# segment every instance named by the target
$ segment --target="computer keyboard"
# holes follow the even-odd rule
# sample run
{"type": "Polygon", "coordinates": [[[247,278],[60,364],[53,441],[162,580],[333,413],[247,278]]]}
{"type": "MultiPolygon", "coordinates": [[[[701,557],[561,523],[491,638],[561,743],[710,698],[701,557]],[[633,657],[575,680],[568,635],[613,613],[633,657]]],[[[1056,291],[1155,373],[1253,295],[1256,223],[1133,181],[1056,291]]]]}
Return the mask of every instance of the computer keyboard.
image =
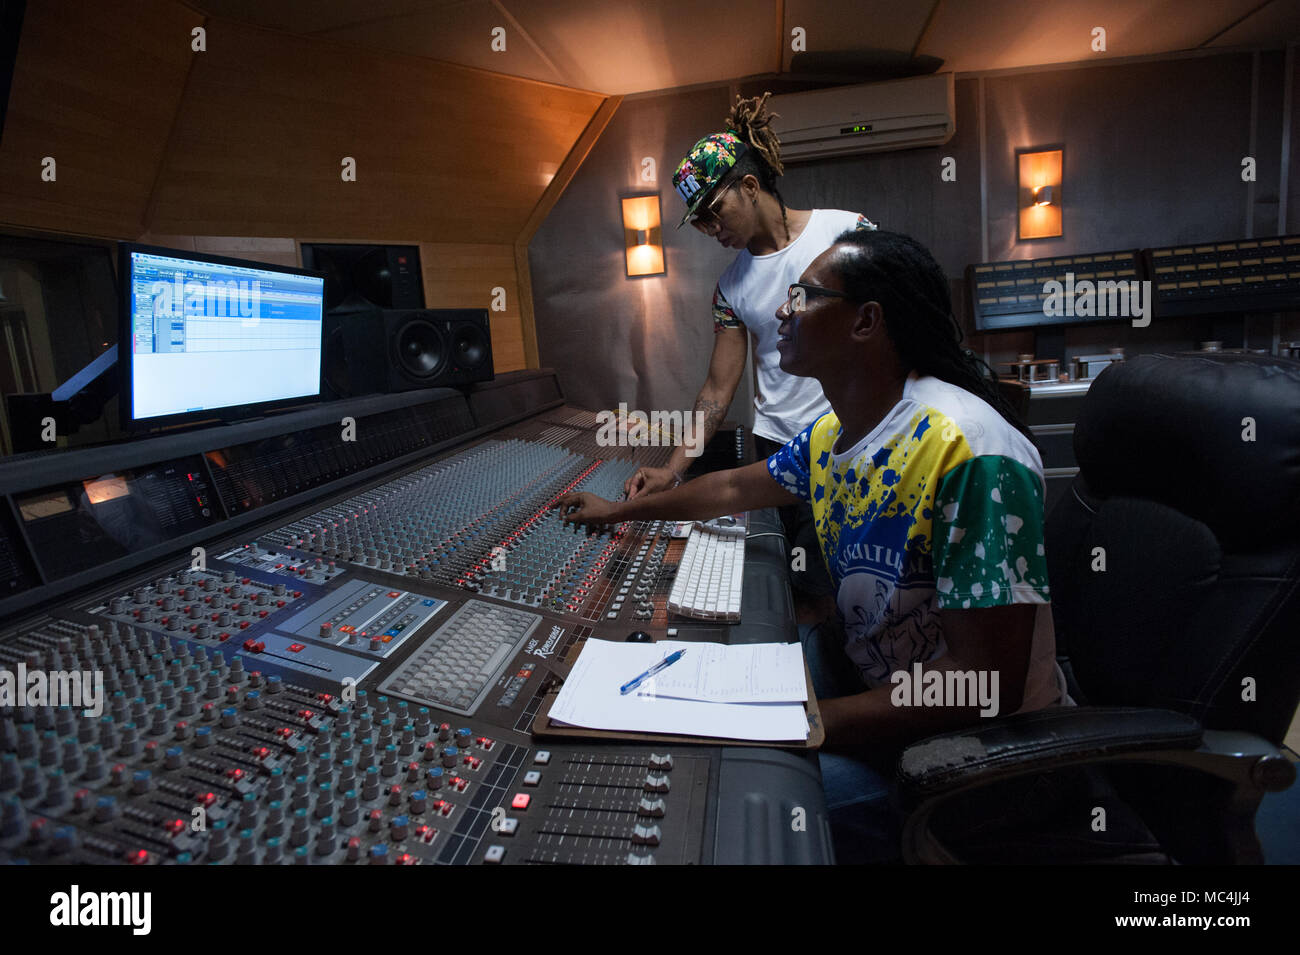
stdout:
{"type": "Polygon", "coordinates": [[[490,689],[500,671],[541,621],[540,615],[470,599],[380,686],[380,690],[465,715],[472,714],[490,689]]]}
{"type": "Polygon", "coordinates": [[[740,608],[743,579],[745,540],[743,525],[718,528],[696,523],[690,530],[685,549],[678,567],[668,601],[668,612],[691,618],[734,622],[740,620],[740,608]]]}

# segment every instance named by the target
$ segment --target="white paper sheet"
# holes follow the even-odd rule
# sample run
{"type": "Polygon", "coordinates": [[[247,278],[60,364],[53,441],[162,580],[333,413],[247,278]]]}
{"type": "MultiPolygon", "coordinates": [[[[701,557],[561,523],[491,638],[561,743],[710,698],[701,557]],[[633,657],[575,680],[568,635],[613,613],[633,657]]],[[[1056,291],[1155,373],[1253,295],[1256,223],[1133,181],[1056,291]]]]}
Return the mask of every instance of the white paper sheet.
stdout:
{"type": "MultiPolygon", "coordinates": [[[[803,702],[707,702],[654,695],[665,675],[691,658],[692,651],[713,645],[666,641],[655,644],[633,644],[588,639],[549,713],[555,722],[598,729],[754,740],[807,740],[809,729],[803,702]],[[685,646],[689,652],[683,658],[642,686],[640,693],[620,694],[620,687],[664,658],[667,653],[685,646]]],[[[737,681],[718,680],[721,689],[734,688],[737,681]]],[[[799,671],[801,682],[803,669],[800,657],[799,671]]]]}
{"type": "Polygon", "coordinates": [[[778,703],[805,702],[808,698],[801,645],[775,643],[732,646],[714,643],[689,643],[681,641],[662,641],[653,645],[662,657],[679,649],[688,651],[683,657],[653,677],[653,687],[643,685],[637,692],[655,696],[709,702],[750,703],[778,703]]]}

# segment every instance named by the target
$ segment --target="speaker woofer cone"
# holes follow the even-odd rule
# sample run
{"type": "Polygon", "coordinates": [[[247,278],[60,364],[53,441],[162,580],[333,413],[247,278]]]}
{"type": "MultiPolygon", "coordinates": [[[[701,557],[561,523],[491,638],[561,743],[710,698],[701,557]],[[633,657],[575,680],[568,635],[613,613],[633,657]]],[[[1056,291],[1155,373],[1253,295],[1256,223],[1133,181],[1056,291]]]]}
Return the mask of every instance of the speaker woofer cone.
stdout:
{"type": "Polygon", "coordinates": [[[457,367],[462,370],[475,369],[484,362],[490,353],[489,344],[486,333],[480,326],[470,323],[458,323],[452,330],[452,353],[457,367]]]}
{"type": "Polygon", "coordinates": [[[412,377],[422,379],[436,376],[446,364],[448,356],[447,343],[441,331],[429,322],[422,320],[413,320],[403,325],[398,331],[395,343],[398,364],[403,373],[412,377]]]}

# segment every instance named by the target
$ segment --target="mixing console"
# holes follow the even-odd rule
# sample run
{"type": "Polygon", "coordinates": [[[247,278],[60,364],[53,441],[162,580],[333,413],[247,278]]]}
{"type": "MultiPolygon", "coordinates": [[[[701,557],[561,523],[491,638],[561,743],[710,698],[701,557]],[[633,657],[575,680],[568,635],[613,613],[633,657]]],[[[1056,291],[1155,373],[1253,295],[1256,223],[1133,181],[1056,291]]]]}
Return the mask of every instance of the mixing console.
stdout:
{"type": "MultiPolygon", "coordinates": [[[[616,498],[638,465],[661,463],[668,449],[609,448],[595,456],[595,414],[560,407],[431,450],[393,437],[390,473],[311,487],[259,506],[218,495],[207,517],[176,521],[168,553],[144,548],[136,567],[60,595],[60,568],[78,561],[50,559],[59,535],[19,532],[74,517],[51,501],[77,502],[79,487],[102,486],[105,474],[71,455],[49,482],[59,497],[0,468],[5,510],[0,551],[13,553],[29,595],[52,594],[0,637],[0,687],[0,785],[0,860],[148,864],[672,863],[829,860],[816,758],[768,749],[534,737],[531,724],[543,701],[564,680],[585,638],[623,639],[635,629],[660,637],[738,642],[794,638],[778,534],[749,542],[739,622],[691,622],[669,615],[668,600],[685,546],[670,522],[629,523],[597,533],[564,524],[550,504],[572,489],[616,498]],[[805,809],[807,825],[792,831],[787,822],[794,807],[805,809]]],[[[184,487],[222,487],[203,468],[216,457],[256,462],[248,454],[203,449],[190,458],[161,438],[156,451],[141,449],[137,472],[184,487]],[[149,453],[174,466],[149,470],[149,453]]],[[[101,515],[92,494],[81,498],[75,520],[90,527],[101,515]]],[[[115,498],[117,515],[136,486],[127,481],[115,498]]],[[[779,527],[772,517],[751,515],[751,525],[779,527]]],[[[358,468],[376,468],[368,454],[354,457],[358,468]]],[[[180,490],[168,506],[185,511],[180,490]]]]}

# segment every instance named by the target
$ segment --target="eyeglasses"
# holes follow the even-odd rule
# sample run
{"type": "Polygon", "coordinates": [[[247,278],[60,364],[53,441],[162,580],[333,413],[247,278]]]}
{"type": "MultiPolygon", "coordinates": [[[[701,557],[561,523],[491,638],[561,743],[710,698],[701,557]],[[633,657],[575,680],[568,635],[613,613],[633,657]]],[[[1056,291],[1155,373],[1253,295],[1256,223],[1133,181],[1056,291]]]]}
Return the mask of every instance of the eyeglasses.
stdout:
{"type": "Polygon", "coordinates": [[[815,296],[849,299],[856,299],[851,293],[805,283],[794,283],[789,286],[786,307],[789,312],[794,313],[805,310],[807,298],[815,296]]]}
{"type": "Polygon", "coordinates": [[[727,192],[736,184],[738,180],[733,180],[700,212],[690,219],[691,224],[702,231],[707,229],[720,220],[715,207],[720,205],[727,192]]]}

